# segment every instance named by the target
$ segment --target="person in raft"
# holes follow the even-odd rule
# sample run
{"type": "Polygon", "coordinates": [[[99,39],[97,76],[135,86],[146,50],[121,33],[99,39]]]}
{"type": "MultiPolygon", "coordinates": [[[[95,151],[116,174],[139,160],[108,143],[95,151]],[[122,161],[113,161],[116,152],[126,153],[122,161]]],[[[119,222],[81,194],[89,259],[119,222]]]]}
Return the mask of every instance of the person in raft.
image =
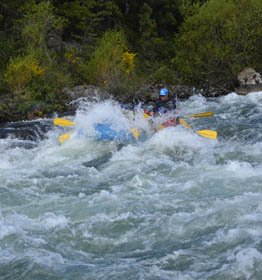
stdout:
{"type": "MultiPolygon", "coordinates": [[[[159,92],[159,96],[157,101],[148,103],[149,104],[144,107],[144,114],[145,118],[152,116],[157,117],[155,116],[160,116],[166,113],[174,111],[176,108],[176,98],[173,97],[169,95],[169,90],[166,88],[161,88],[159,92]]],[[[179,118],[175,116],[173,117],[168,119],[168,120],[161,124],[161,128],[167,127],[170,126],[175,126],[180,123],[179,122],[179,118]]]]}

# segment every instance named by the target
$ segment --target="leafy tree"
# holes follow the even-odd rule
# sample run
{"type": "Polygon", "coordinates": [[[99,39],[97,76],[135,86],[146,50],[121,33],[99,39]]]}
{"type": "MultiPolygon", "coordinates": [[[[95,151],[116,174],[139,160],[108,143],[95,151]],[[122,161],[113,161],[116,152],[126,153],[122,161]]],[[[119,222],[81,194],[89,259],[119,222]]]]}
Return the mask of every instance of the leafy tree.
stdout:
{"type": "Polygon", "coordinates": [[[184,1],[185,0],[177,0],[173,1],[169,0],[163,0],[159,1],[155,0],[156,1],[149,1],[147,2],[152,3],[151,6],[153,10],[153,15],[157,23],[158,27],[158,33],[161,37],[170,38],[170,35],[172,35],[178,30],[179,24],[182,20],[181,12],[180,11],[180,7],[184,1]]]}
{"type": "Polygon", "coordinates": [[[205,1],[193,0],[195,1],[189,0],[184,0],[180,6],[179,7],[180,12],[184,19],[198,13],[201,6],[203,4],[209,0],[205,1]]]}
{"type": "Polygon", "coordinates": [[[1,60],[0,67],[0,92],[4,92],[6,91],[4,81],[3,73],[4,73],[10,58],[13,55],[15,55],[15,45],[12,39],[10,39],[6,38],[3,34],[0,33],[0,62],[1,60]]]}
{"type": "Polygon", "coordinates": [[[0,24],[1,28],[0,28],[5,34],[9,33],[9,34],[15,31],[13,28],[14,28],[14,24],[16,19],[20,18],[21,14],[21,8],[24,3],[29,0],[22,0],[18,1],[14,0],[1,0],[0,5],[0,24]]]}
{"type": "Polygon", "coordinates": [[[3,74],[7,65],[11,56],[16,56],[19,50],[19,40],[17,39],[17,35],[14,22],[20,15],[20,6],[22,1],[18,1],[21,3],[17,3],[17,1],[11,0],[2,0],[0,3],[0,62],[1,60],[0,67],[0,91],[4,93],[8,90],[6,90],[6,84],[4,83],[4,79],[3,74]]]}
{"type": "Polygon", "coordinates": [[[258,70],[261,70],[261,53],[262,31],[261,27],[262,17],[262,2],[259,0],[210,0],[199,8],[198,12],[187,18],[175,40],[176,50],[176,55],[174,59],[174,65],[179,72],[184,80],[191,83],[199,84],[204,83],[208,85],[223,86],[235,79],[240,70],[247,66],[251,66],[258,70]]]}
{"type": "Polygon", "coordinates": [[[96,0],[92,0],[86,1],[77,0],[75,1],[61,1],[58,5],[58,10],[62,16],[68,20],[68,25],[66,26],[65,39],[75,39],[81,42],[88,42],[92,41],[93,37],[95,37],[95,27],[97,23],[94,19],[95,15],[92,10],[93,10],[96,4],[96,0]]]}
{"type": "Polygon", "coordinates": [[[118,16],[119,25],[122,30],[124,30],[125,34],[129,41],[133,43],[134,46],[138,46],[137,41],[139,33],[139,14],[144,1],[132,0],[116,0],[114,1],[118,7],[120,11],[120,16],[118,16]]]}
{"type": "Polygon", "coordinates": [[[144,3],[141,7],[138,15],[139,17],[139,38],[137,41],[138,45],[137,47],[139,55],[140,61],[138,70],[140,73],[140,75],[146,76],[146,80],[156,80],[153,77],[156,70],[160,68],[160,62],[159,55],[165,47],[165,41],[158,36],[156,20],[153,17],[153,10],[148,3],[144,3]]]}
{"type": "Polygon", "coordinates": [[[152,17],[152,8],[146,3],[144,3],[139,14],[139,29],[140,39],[139,44],[140,42],[140,48],[144,57],[154,59],[154,57],[152,57],[153,53],[153,51],[152,40],[156,39],[157,35],[156,26],[157,28],[156,22],[152,17]]]}
{"type": "Polygon", "coordinates": [[[54,30],[58,32],[61,31],[65,22],[64,18],[56,16],[54,13],[54,8],[52,4],[47,1],[43,1],[38,4],[34,3],[29,4],[25,6],[25,14],[22,20],[22,36],[27,47],[28,53],[35,53],[39,55],[45,56],[51,63],[51,57],[47,45],[47,41],[48,33],[54,30]]]}
{"type": "Polygon", "coordinates": [[[107,30],[115,27],[118,16],[122,16],[120,12],[117,5],[113,1],[109,1],[101,0],[103,1],[90,0],[88,1],[76,0],[74,1],[61,1],[57,4],[58,10],[61,15],[68,20],[68,24],[66,28],[66,33],[65,37],[68,39],[73,39],[83,44],[95,44],[97,38],[101,37],[102,34],[107,30]]]}
{"type": "Polygon", "coordinates": [[[126,39],[124,33],[120,31],[112,30],[113,31],[108,31],[103,35],[91,57],[90,61],[84,67],[85,78],[88,83],[92,83],[109,90],[117,94],[117,87],[130,81],[134,72],[135,66],[135,54],[128,51],[128,47],[126,39]]]}
{"type": "Polygon", "coordinates": [[[50,2],[43,1],[38,4],[34,1],[28,0],[22,10],[24,15],[19,21],[21,28],[21,36],[24,41],[24,48],[20,50],[20,54],[17,54],[14,58],[10,59],[9,63],[4,73],[4,80],[9,89],[14,95],[17,102],[19,102],[18,110],[23,110],[32,104],[39,102],[44,104],[44,110],[56,107],[56,104],[62,100],[61,90],[70,83],[70,74],[65,73],[64,68],[64,64],[61,60],[61,54],[56,50],[50,50],[48,43],[48,37],[51,32],[61,32],[65,21],[64,19],[56,15],[53,6],[50,2]]]}

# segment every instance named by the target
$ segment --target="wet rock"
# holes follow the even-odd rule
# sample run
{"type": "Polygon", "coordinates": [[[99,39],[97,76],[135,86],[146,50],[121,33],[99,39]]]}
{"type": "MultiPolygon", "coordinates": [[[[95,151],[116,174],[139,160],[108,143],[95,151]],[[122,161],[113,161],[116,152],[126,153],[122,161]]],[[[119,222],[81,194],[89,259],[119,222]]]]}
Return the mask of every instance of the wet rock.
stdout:
{"type": "MultiPolygon", "coordinates": [[[[104,155],[98,158],[82,163],[83,166],[90,168],[90,167],[94,167],[94,168],[98,169],[103,165],[109,161],[112,157],[113,156],[113,152],[109,152],[104,155]]],[[[116,149],[117,151],[121,150],[124,146],[123,144],[117,144],[116,149]]]]}
{"type": "Polygon", "coordinates": [[[171,93],[174,92],[174,93],[177,97],[179,99],[186,99],[192,96],[197,93],[195,88],[193,87],[191,87],[183,85],[176,85],[178,86],[173,86],[170,91],[171,93]]]}
{"type": "Polygon", "coordinates": [[[103,156],[96,159],[95,159],[82,163],[83,166],[88,167],[88,168],[93,167],[98,169],[101,166],[109,161],[112,156],[112,155],[111,151],[110,153],[103,155],[103,156]]]}
{"type": "Polygon", "coordinates": [[[262,85],[247,85],[245,86],[241,86],[237,88],[235,88],[235,92],[240,95],[246,95],[251,92],[253,92],[262,91],[262,85]]]}
{"type": "Polygon", "coordinates": [[[236,93],[241,95],[245,95],[251,92],[260,91],[262,91],[262,78],[261,74],[257,72],[252,68],[246,68],[238,75],[239,87],[236,87],[235,90],[236,93]]]}
{"type": "Polygon", "coordinates": [[[32,149],[36,147],[37,147],[37,142],[24,140],[17,140],[15,139],[11,141],[10,140],[7,147],[5,148],[10,149],[21,148],[28,149],[32,149]]]}
{"type": "Polygon", "coordinates": [[[46,134],[49,130],[53,128],[53,124],[49,121],[40,120],[38,121],[26,121],[2,124],[0,127],[0,138],[7,138],[23,140],[34,141],[38,141],[44,139],[46,134]]]}
{"type": "Polygon", "coordinates": [[[262,87],[262,78],[261,74],[257,72],[252,68],[245,68],[238,76],[238,80],[240,84],[240,86],[258,85],[261,85],[262,87]]]}
{"type": "Polygon", "coordinates": [[[209,87],[211,88],[200,90],[201,91],[196,91],[205,97],[210,98],[218,97],[226,95],[231,92],[232,92],[232,90],[226,89],[217,88],[209,87]]]}

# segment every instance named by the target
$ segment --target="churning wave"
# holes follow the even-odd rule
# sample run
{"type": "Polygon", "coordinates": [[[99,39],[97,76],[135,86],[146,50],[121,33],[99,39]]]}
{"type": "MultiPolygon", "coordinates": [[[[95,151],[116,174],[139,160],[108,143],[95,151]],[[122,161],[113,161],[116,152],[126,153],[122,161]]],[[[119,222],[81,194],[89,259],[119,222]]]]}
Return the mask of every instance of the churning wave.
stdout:
{"type": "Polygon", "coordinates": [[[73,128],[54,127],[51,120],[39,120],[35,122],[25,122],[28,138],[22,137],[21,128],[16,128],[14,124],[1,128],[2,133],[9,129],[10,134],[0,140],[0,249],[0,279],[191,279],[261,279],[262,196],[261,183],[262,177],[262,93],[258,92],[243,96],[234,94],[214,99],[207,99],[198,95],[179,103],[180,116],[213,110],[215,116],[211,118],[188,119],[194,130],[209,129],[218,131],[218,140],[206,139],[182,126],[168,128],[153,134],[139,110],[135,114],[125,110],[115,102],[82,103],[76,115],[70,118],[77,123],[73,128]],[[147,137],[142,141],[122,144],[95,140],[94,123],[110,122],[115,130],[129,130],[134,127],[146,132],[147,137]],[[83,134],[60,145],[57,137],[64,133],[74,133],[80,128],[83,134]]]}

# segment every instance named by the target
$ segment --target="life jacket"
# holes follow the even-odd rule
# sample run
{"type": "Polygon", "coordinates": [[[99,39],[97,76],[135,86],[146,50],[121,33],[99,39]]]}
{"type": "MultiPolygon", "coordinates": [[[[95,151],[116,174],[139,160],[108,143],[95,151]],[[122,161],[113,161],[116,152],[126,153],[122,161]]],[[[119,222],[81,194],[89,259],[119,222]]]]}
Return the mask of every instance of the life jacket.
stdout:
{"type": "Polygon", "coordinates": [[[160,125],[162,125],[164,127],[175,126],[179,124],[179,118],[177,117],[173,117],[171,118],[170,118],[160,125]]]}
{"type": "Polygon", "coordinates": [[[164,100],[158,99],[155,103],[155,109],[154,107],[155,113],[161,113],[159,114],[166,113],[168,111],[175,110],[176,108],[176,99],[172,97],[167,98],[169,99],[162,101],[164,100]]]}
{"type": "Polygon", "coordinates": [[[144,113],[144,117],[146,118],[150,117],[154,115],[154,104],[145,104],[143,108],[144,113]]]}

